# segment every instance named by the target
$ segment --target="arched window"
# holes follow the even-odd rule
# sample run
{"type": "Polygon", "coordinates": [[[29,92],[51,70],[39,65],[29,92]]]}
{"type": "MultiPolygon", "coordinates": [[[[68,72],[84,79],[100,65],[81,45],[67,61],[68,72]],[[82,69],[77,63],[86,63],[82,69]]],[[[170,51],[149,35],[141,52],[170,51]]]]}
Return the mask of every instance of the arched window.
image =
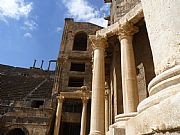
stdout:
{"type": "Polygon", "coordinates": [[[9,135],[25,135],[24,131],[23,130],[19,128],[16,128],[11,130],[6,134],[9,135]]]}
{"type": "Polygon", "coordinates": [[[82,51],[86,51],[87,49],[87,34],[84,32],[79,32],[81,33],[77,33],[74,38],[73,50],[82,51]]]}

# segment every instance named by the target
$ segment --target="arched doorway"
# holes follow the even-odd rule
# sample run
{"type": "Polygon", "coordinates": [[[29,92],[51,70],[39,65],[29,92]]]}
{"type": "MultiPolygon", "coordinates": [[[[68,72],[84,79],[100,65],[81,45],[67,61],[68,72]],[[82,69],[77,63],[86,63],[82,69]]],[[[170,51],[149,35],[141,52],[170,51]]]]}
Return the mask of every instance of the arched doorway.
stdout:
{"type": "Polygon", "coordinates": [[[11,130],[5,135],[26,135],[24,131],[23,130],[19,128],[16,128],[11,130]]]}

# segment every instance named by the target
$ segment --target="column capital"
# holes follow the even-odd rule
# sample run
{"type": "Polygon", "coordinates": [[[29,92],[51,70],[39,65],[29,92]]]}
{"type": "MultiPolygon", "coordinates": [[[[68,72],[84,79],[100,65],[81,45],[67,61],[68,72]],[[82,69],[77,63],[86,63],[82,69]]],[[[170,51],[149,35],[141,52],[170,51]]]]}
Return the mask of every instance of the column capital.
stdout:
{"type": "Polygon", "coordinates": [[[124,25],[120,26],[119,27],[116,32],[116,36],[117,34],[120,40],[126,37],[132,36],[139,31],[139,28],[133,25],[132,23],[128,22],[124,25]]]}
{"type": "Polygon", "coordinates": [[[93,50],[97,49],[97,48],[101,49],[105,49],[106,48],[108,44],[107,45],[107,41],[106,37],[105,37],[98,35],[91,35],[90,34],[89,39],[91,42],[91,43],[93,50]]]}
{"type": "Polygon", "coordinates": [[[57,95],[58,103],[62,103],[64,100],[64,96],[60,96],[62,95],[58,96],[57,95]]]}
{"type": "Polygon", "coordinates": [[[89,97],[81,97],[82,101],[83,104],[87,104],[89,99],[89,97]]]}

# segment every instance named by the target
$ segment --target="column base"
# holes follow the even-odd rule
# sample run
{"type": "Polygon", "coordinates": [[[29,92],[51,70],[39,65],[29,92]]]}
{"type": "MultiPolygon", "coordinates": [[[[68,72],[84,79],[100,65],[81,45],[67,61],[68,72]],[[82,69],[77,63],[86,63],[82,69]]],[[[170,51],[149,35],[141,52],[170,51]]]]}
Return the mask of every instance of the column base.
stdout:
{"type": "Polygon", "coordinates": [[[135,117],[129,120],[126,124],[126,131],[127,131],[126,135],[148,134],[164,134],[169,132],[170,133],[175,133],[180,131],[180,126],[179,128],[180,122],[180,114],[179,116],[180,108],[180,104],[179,106],[180,100],[180,92],[176,93],[176,94],[169,97],[152,106],[141,112],[135,117]]]}
{"type": "Polygon", "coordinates": [[[151,81],[148,86],[148,90],[150,95],[151,96],[161,91],[162,90],[167,89],[168,87],[176,85],[180,83],[180,65],[178,65],[170,69],[165,71],[157,76],[152,80],[151,81]]]}
{"type": "Polygon", "coordinates": [[[120,114],[116,116],[115,117],[115,123],[120,122],[124,123],[125,122],[129,120],[131,118],[136,116],[137,114],[137,112],[130,112],[132,113],[120,114]]]}
{"type": "Polygon", "coordinates": [[[99,131],[92,131],[92,133],[91,131],[89,135],[105,135],[105,134],[99,131]]]}
{"type": "Polygon", "coordinates": [[[153,106],[158,104],[164,100],[172,96],[178,94],[176,93],[180,92],[180,66],[175,66],[175,67],[170,69],[155,77],[149,84],[148,89],[151,96],[147,98],[141,102],[140,103],[137,108],[138,112],[140,113],[149,108],[153,106]]]}
{"type": "Polygon", "coordinates": [[[126,129],[125,131],[126,127],[126,124],[128,120],[136,116],[137,114],[137,112],[133,112],[131,113],[124,114],[120,114],[116,116],[115,117],[115,123],[109,127],[109,131],[105,134],[108,135],[126,135],[126,129]]]}

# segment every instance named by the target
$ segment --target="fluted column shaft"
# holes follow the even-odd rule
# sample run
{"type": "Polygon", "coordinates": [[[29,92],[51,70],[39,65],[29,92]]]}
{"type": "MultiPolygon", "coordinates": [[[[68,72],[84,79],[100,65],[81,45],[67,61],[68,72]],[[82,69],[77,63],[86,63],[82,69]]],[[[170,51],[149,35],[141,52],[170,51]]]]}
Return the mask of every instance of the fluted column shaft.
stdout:
{"type": "Polygon", "coordinates": [[[87,107],[88,99],[89,98],[85,97],[83,98],[82,99],[83,106],[82,111],[81,122],[81,126],[80,135],[86,135],[86,126],[87,122],[86,124],[87,114],[87,107]]]}
{"type": "Polygon", "coordinates": [[[105,133],[108,132],[109,128],[109,94],[107,91],[105,94],[105,133]]]}
{"type": "Polygon", "coordinates": [[[92,95],[91,110],[91,114],[90,135],[104,135],[105,129],[105,97],[104,99],[105,93],[105,67],[104,58],[104,54],[106,43],[104,38],[100,38],[95,36],[91,36],[90,38],[94,52],[93,71],[92,90],[92,95]]]}
{"type": "Polygon", "coordinates": [[[54,135],[59,135],[60,123],[61,122],[62,108],[64,97],[63,96],[59,96],[57,97],[58,101],[57,109],[56,113],[56,117],[54,129],[54,135]]]}
{"type": "Polygon", "coordinates": [[[132,26],[130,26],[132,25],[127,23],[128,26],[121,27],[119,30],[119,39],[121,46],[121,61],[122,79],[123,98],[123,103],[124,113],[136,112],[137,111],[138,99],[138,91],[137,82],[136,71],[134,55],[132,42],[133,36],[134,33],[137,32],[137,28],[132,26]]]}

